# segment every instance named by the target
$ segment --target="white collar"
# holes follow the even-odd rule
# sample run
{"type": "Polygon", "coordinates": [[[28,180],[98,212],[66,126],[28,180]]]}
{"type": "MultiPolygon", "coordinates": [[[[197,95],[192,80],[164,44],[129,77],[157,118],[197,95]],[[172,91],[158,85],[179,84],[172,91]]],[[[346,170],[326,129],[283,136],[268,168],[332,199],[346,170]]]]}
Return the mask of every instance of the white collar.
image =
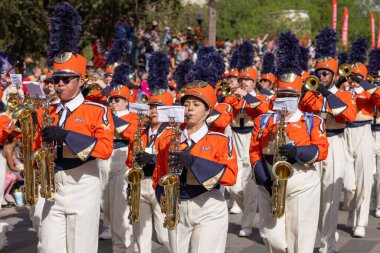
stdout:
{"type": "Polygon", "coordinates": [[[188,132],[186,128],[182,131],[181,136],[181,143],[187,141],[188,143],[188,145],[191,140],[195,143],[196,143],[204,137],[208,132],[208,128],[206,123],[204,123],[200,129],[194,133],[189,136],[190,139],[187,138],[187,132],[188,132]]]}
{"type": "Polygon", "coordinates": [[[334,85],[328,90],[333,94],[336,94],[334,93],[338,92],[338,88],[334,85]]]}
{"type": "MultiPolygon", "coordinates": [[[[299,121],[301,117],[303,114],[298,108],[297,111],[293,113],[289,114],[288,113],[285,117],[285,122],[288,122],[293,123],[299,121]]],[[[280,118],[279,112],[276,112],[274,118],[274,123],[277,124],[279,122],[280,118]]]]}
{"type": "Polygon", "coordinates": [[[249,93],[249,94],[255,97],[257,96],[257,95],[254,89],[250,92],[249,93]]]}
{"type": "Polygon", "coordinates": [[[77,108],[84,102],[84,98],[82,94],[83,93],[79,93],[76,97],[68,102],[64,105],[63,105],[61,101],[59,103],[56,110],[56,114],[57,113],[61,112],[59,111],[65,108],[72,112],[77,108]]]}
{"type": "Polygon", "coordinates": [[[125,110],[117,111],[115,112],[116,116],[121,117],[126,115],[129,114],[129,110],[127,109],[125,110]]]}

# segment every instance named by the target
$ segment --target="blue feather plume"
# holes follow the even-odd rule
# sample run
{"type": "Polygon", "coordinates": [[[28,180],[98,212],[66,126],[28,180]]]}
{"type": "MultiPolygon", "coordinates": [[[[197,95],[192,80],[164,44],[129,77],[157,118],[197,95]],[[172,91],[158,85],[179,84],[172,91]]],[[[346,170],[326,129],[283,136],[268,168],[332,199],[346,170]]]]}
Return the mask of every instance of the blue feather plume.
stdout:
{"type": "Polygon", "coordinates": [[[236,69],[237,67],[238,59],[239,55],[238,48],[236,48],[233,53],[229,63],[229,69],[236,69]]]}
{"type": "Polygon", "coordinates": [[[75,54],[79,53],[78,45],[81,33],[81,18],[77,11],[73,6],[66,2],[62,2],[55,5],[53,12],[51,13],[49,22],[50,26],[49,51],[49,57],[53,58],[52,57],[63,54],[65,52],[71,52],[75,54]]]}
{"type": "Polygon", "coordinates": [[[369,53],[369,58],[368,69],[369,73],[377,73],[380,69],[380,49],[378,48],[371,50],[370,55],[369,53]]]}
{"type": "Polygon", "coordinates": [[[274,63],[275,61],[274,55],[272,53],[268,52],[264,55],[263,60],[262,70],[261,73],[263,74],[274,73],[275,67],[274,63]]]}
{"type": "Polygon", "coordinates": [[[248,41],[244,41],[238,48],[238,58],[237,67],[239,70],[243,70],[249,67],[252,67],[253,65],[254,49],[252,43],[248,41]]]}
{"type": "Polygon", "coordinates": [[[206,55],[197,61],[189,72],[187,76],[189,82],[197,80],[204,81],[206,82],[215,88],[217,82],[221,79],[223,74],[225,70],[225,64],[223,58],[219,52],[215,51],[206,55]]]}
{"type": "Polygon", "coordinates": [[[348,63],[349,55],[347,52],[342,52],[338,54],[338,62],[339,66],[343,64],[344,64],[348,63]]]}
{"type": "Polygon", "coordinates": [[[336,31],[328,27],[327,27],[321,31],[316,37],[316,41],[315,58],[317,59],[323,57],[329,57],[336,58],[336,45],[338,41],[337,35],[336,31]]]}
{"type": "Polygon", "coordinates": [[[300,49],[299,42],[295,35],[290,31],[281,33],[276,43],[277,47],[276,53],[277,61],[276,76],[279,76],[283,74],[290,73],[294,73],[300,75],[302,72],[299,61],[300,53],[300,49]]]}
{"type": "Polygon", "coordinates": [[[123,63],[123,64],[120,65],[116,67],[114,73],[112,77],[111,86],[119,85],[120,84],[128,86],[129,82],[129,77],[130,69],[128,64],[123,63]]]}
{"type": "Polygon", "coordinates": [[[115,63],[119,63],[123,58],[126,55],[128,47],[128,42],[127,38],[119,38],[121,39],[114,40],[111,49],[107,55],[106,60],[106,65],[111,65],[115,63]]]}
{"type": "Polygon", "coordinates": [[[350,64],[354,64],[359,62],[364,64],[366,60],[366,57],[367,51],[369,48],[369,43],[366,39],[359,37],[356,41],[352,43],[351,47],[351,51],[349,57],[349,62],[350,64]]]}
{"type": "Polygon", "coordinates": [[[300,66],[303,71],[308,71],[308,67],[309,53],[309,48],[304,47],[300,46],[300,66]]]}
{"type": "Polygon", "coordinates": [[[160,52],[154,52],[150,58],[149,59],[148,68],[149,66],[149,71],[147,80],[149,88],[149,90],[153,91],[154,90],[165,89],[165,90],[169,87],[167,86],[168,82],[167,77],[168,77],[170,65],[170,62],[167,56],[164,52],[158,51],[160,52]]]}
{"type": "Polygon", "coordinates": [[[198,51],[197,56],[197,60],[202,58],[203,57],[208,54],[216,51],[216,49],[214,47],[210,46],[202,46],[198,51]]]}
{"type": "Polygon", "coordinates": [[[193,64],[190,59],[186,59],[186,60],[181,62],[177,67],[174,73],[173,74],[173,79],[177,84],[177,89],[179,90],[188,83],[187,80],[187,75],[193,66],[193,64]]]}

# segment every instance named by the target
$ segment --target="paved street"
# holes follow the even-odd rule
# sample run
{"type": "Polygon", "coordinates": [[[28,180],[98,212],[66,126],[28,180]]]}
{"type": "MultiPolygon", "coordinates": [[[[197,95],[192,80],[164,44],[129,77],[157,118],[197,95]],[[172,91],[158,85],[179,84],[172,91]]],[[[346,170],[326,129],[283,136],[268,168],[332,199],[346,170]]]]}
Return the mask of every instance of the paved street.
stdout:
{"type": "MultiPolygon", "coordinates": [[[[28,217],[29,212],[27,208],[7,208],[0,211],[0,220],[10,224],[10,230],[7,234],[8,238],[8,246],[1,252],[14,253],[32,253],[36,252],[36,245],[37,243],[36,234],[31,227],[31,223],[28,217]]],[[[372,212],[369,221],[369,226],[366,231],[367,235],[365,239],[358,239],[350,237],[350,230],[346,229],[345,224],[347,216],[346,212],[340,212],[338,229],[340,237],[338,244],[339,253],[380,253],[380,219],[375,218],[372,212]]],[[[238,223],[241,215],[230,215],[230,224],[226,252],[231,253],[259,253],[266,252],[262,241],[260,238],[257,227],[255,227],[253,236],[246,238],[240,238],[236,236],[239,229],[238,223]]],[[[110,240],[99,241],[99,253],[112,253],[110,240]]],[[[153,252],[158,253],[163,252],[159,244],[154,243],[153,252]]],[[[127,253],[132,253],[134,249],[130,248],[127,253]]],[[[320,244],[317,240],[316,247],[320,244]]],[[[314,252],[318,252],[316,248],[314,252]]]]}

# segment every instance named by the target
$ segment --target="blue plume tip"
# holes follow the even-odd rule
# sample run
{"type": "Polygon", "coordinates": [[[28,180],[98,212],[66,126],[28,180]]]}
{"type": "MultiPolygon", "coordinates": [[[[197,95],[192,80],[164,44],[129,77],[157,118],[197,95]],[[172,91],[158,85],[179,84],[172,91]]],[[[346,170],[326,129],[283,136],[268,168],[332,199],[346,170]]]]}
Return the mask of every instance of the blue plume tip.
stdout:
{"type": "Polygon", "coordinates": [[[336,31],[328,27],[327,27],[321,31],[316,37],[316,41],[315,58],[317,59],[323,57],[329,57],[336,58],[336,45],[338,41],[337,35],[336,31]]]}
{"type": "Polygon", "coordinates": [[[183,61],[179,64],[178,65],[174,73],[173,74],[173,79],[177,84],[177,86],[178,90],[179,90],[188,83],[187,80],[187,75],[193,66],[193,63],[189,60],[191,59],[185,59],[187,60],[183,61]]]}
{"type": "Polygon", "coordinates": [[[129,82],[129,76],[130,70],[129,65],[124,63],[116,67],[114,73],[112,77],[111,86],[119,85],[120,84],[128,86],[129,82]]]}
{"type": "Polygon", "coordinates": [[[304,71],[308,71],[308,67],[309,53],[309,49],[305,47],[300,46],[300,65],[302,70],[304,71]]]}
{"type": "Polygon", "coordinates": [[[239,70],[243,70],[245,69],[253,66],[254,49],[252,43],[248,41],[244,41],[238,48],[238,56],[237,67],[239,70]]]}
{"type": "Polygon", "coordinates": [[[106,61],[106,65],[111,65],[115,63],[120,63],[125,55],[126,55],[128,47],[128,42],[127,38],[121,38],[113,41],[112,47],[108,54],[107,53],[106,61]]]}
{"type": "Polygon", "coordinates": [[[274,73],[275,67],[274,62],[275,64],[275,59],[273,54],[269,52],[268,52],[264,55],[263,60],[262,70],[261,73],[263,74],[274,73]]]}
{"type": "Polygon", "coordinates": [[[295,35],[290,31],[281,33],[277,41],[277,47],[276,54],[277,60],[276,77],[287,73],[294,73],[300,75],[302,71],[300,64],[300,49],[299,42],[295,35]]]}
{"type": "Polygon", "coordinates": [[[359,37],[356,41],[352,43],[351,47],[351,51],[349,57],[349,62],[350,64],[354,64],[359,62],[364,64],[366,60],[366,55],[369,48],[369,43],[366,39],[359,37]]]}
{"type": "Polygon", "coordinates": [[[165,90],[169,87],[167,86],[168,82],[167,77],[168,77],[170,65],[170,62],[167,56],[164,52],[158,51],[160,52],[154,52],[150,58],[149,59],[148,68],[149,66],[149,71],[147,80],[149,88],[152,92],[154,90],[165,89],[165,90]]]}
{"type": "Polygon", "coordinates": [[[369,55],[369,62],[367,68],[368,66],[368,71],[371,73],[377,73],[380,69],[380,49],[378,48],[371,50],[371,51],[369,55]]]}
{"type": "Polygon", "coordinates": [[[229,63],[229,69],[237,69],[238,58],[239,56],[238,48],[236,48],[233,53],[229,63]]]}

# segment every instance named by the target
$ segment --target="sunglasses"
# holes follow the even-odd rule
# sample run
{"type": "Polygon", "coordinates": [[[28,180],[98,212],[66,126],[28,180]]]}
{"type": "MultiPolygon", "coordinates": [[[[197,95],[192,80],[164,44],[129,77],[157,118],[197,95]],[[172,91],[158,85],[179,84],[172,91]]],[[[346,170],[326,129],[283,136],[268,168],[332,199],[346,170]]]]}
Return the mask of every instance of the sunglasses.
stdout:
{"type": "Polygon", "coordinates": [[[71,77],[55,77],[51,78],[53,79],[53,84],[59,84],[61,80],[65,85],[66,85],[70,83],[73,79],[79,78],[79,76],[73,76],[71,77]]]}
{"type": "Polygon", "coordinates": [[[328,71],[318,71],[316,74],[316,75],[319,79],[321,76],[325,77],[329,74],[328,71]]]}
{"type": "Polygon", "coordinates": [[[176,89],[172,87],[169,87],[170,92],[171,91],[175,91],[176,89]]]}
{"type": "Polygon", "coordinates": [[[118,97],[114,97],[109,99],[109,103],[114,103],[112,102],[118,103],[123,100],[121,99],[123,98],[118,97]]]}

